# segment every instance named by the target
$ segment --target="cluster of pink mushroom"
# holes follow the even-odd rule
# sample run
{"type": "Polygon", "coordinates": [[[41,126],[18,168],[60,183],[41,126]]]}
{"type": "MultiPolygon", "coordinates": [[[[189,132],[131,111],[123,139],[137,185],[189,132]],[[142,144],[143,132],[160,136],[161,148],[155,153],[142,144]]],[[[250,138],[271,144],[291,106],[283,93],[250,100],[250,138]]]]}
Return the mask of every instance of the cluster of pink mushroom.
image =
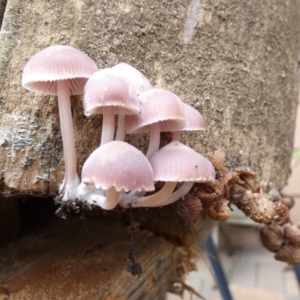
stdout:
{"type": "Polygon", "coordinates": [[[189,192],[195,182],[215,181],[215,171],[210,161],[200,154],[180,142],[181,131],[204,131],[204,123],[203,118],[199,112],[190,106],[182,102],[178,96],[167,90],[153,87],[147,78],[140,72],[133,67],[125,63],[120,63],[113,67],[98,70],[96,65],[91,58],[78,50],[68,46],[57,45],[48,47],[34,55],[28,62],[23,71],[22,84],[27,90],[58,96],[59,113],[64,152],[65,170],[65,176],[59,190],[62,201],[79,201],[84,203],[97,205],[106,210],[114,209],[118,204],[124,207],[151,207],[167,205],[176,201],[189,192]],[[72,122],[70,95],[82,94],[84,112],[87,117],[96,114],[102,114],[102,133],[99,142],[100,146],[92,152],[83,165],[80,178],[77,172],[75,141],[72,122]],[[127,134],[134,134],[148,131],[150,135],[148,151],[145,155],[138,149],[124,141],[127,134]],[[173,137],[171,142],[160,149],[160,132],[172,132],[173,137]],[[162,183],[155,191],[146,196],[149,191],[154,191],[156,182],[162,183]],[[115,115],[118,115],[118,121],[115,125],[115,115]]]}

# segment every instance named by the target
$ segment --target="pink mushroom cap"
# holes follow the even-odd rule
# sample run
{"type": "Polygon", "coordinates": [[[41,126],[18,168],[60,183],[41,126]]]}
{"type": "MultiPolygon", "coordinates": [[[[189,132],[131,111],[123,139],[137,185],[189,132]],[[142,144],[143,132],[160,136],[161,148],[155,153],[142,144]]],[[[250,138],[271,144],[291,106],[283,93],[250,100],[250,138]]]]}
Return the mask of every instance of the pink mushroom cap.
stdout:
{"type": "Polygon", "coordinates": [[[114,187],[118,191],[125,191],[134,190],[143,191],[154,190],[153,172],[149,162],[142,152],[126,142],[120,141],[112,141],[107,143],[93,151],[84,164],[82,171],[82,182],[88,182],[93,185],[93,184],[98,188],[108,189],[114,187]]]}
{"type": "Polygon", "coordinates": [[[171,181],[176,182],[190,181],[195,182],[202,182],[215,180],[215,171],[210,161],[203,156],[187,146],[179,142],[175,141],[170,143],[163,147],[153,155],[150,159],[150,163],[152,167],[154,174],[154,180],[167,182],[171,181]]]}
{"type": "Polygon", "coordinates": [[[135,114],[139,113],[140,110],[139,105],[139,101],[135,91],[132,85],[128,83],[125,79],[114,70],[110,68],[105,68],[93,74],[87,82],[84,88],[83,104],[84,108],[85,115],[88,116],[95,114],[101,114],[104,107],[113,107],[115,114],[124,114],[128,115],[135,114]]]}
{"type": "Polygon", "coordinates": [[[183,103],[184,108],[184,112],[186,123],[185,127],[181,130],[188,131],[201,131],[205,130],[205,123],[203,117],[200,112],[191,106],[185,103],[183,103]]]}
{"type": "Polygon", "coordinates": [[[57,90],[56,81],[69,80],[70,95],[82,94],[83,88],[87,80],[93,73],[97,71],[97,67],[94,61],[88,56],[82,52],[70,46],[58,45],[45,48],[30,58],[23,71],[22,84],[25,88],[31,91],[38,92],[50,95],[57,95],[57,90]]]}
{"type": "Polygon", "coordinates": [[[172,141],[180,141],[181,137],[181,132],[184,131],[201,131],[205,130],[205,125],[203,117],[198,111],[191,106],[185,103],[183,103],[184,113],[186,123],[184,127],[179,131],[173,131],[173,136],[172,141]]]}
{"type": "Polygon", "coordinates": [[[65,174],[63,182],[60,188],[60,193],[64,201],[70,199],[74,200],[76,196],[76,190],[79,183],[79,178],[77,174],[75,142],[73,127],[71,110],[70,95],[82,94],[83,88],[89,77],[97,70],[97,66],[92,59],[82,52],[69,46],[55,45],[46,48],[35,54],[27,63],[23,71],[22,82],[23,87],[29,90],[45,94],[58,96],[58,102],[64,153],[65,167],[65,174]]]}
{"type": "Polygon", "coordinates": [[[160,131],[176,131],[180,130],[185,126],[186,122],[184,116],[184,111],[182,102],[178,96],[171,92],[163,89],[153,88],[155,89],[148,90],[140,94],[139,98],[141,102],[141,112],[142,113],[127,117],[126,118],[127,133],[135,133],[146,132],[150,131],[150,127],[152,124],[159,123],[160,131]]]}
{"type": "Polygon", "coordinates": [[[111,68],[116,71],[117,71],[119,75],[120,75],[134,87],[138,95],[147,90],[152,89],[152,86],[148,79],[146,78],[144,74],[143,74],[132,66],[126,63],[122,62],[111,68]]]}

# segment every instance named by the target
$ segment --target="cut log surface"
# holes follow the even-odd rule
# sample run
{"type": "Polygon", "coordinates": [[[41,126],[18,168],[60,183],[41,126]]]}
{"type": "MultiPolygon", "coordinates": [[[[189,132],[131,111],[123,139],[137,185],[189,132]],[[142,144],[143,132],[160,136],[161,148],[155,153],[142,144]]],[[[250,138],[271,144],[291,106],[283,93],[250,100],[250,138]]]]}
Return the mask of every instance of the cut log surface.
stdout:
{"type": "MultiPolygon", "coordinates": [[[[190,226],[182,226],[185,230],[181,230],[176,236],[176,229],[180,222],[174,220],[174,229],[167,232],[157,226],[155,232],[137,229],[134,234],[134,246],[138,249],[135,255],[136,261],[142,265],[142,273],[140,277],[129,274],[126,270],[128,262],[127,257],[130,245],[129,227],[119,220],[107,219],[88,219],[82,220],[78,217],[69,216],[67,220],[55,219],[26,235],[0,250],[0,299],[26,299],[30,300],[53,299],[103,299],[107,300],[126,299],[163,299],[172,281],[176,281],[182,274],[181,261],[190,259],[183,254],[188,251],[188,238],[194,241],[196,231],[190,226]],[[185,231],[185,237],[181,236],[185,231]],[[163,236],[168,234],[168,238],[163,236]]],[[[206,227],[204,232],[200,228],[202,240],[210,231],[210,227],[206,227]]],[[[156,225],[152,225],[153,230],[156,225]]]]}
{"type": "Polygon", "coordinates": [[[161,276],[169,271],[174,271],[174,246],[159,238],[149,234],[137,233],[135,236],[138,247],[138,259],[142,262],[143,270],[143,275],[139,278],[132,276],[126,271],[127,255],[130,243],[130,238],[126,229],[115,222],[84,221],[78,220],[54,221],[48,226],[13,244],[1,250],[0,277],[2,287],[9,295],[9,299],[155,299],[147,296],[148,292],[153,293],[153,289],[162,287],[164,285],[155,285],[156,281],[161,281],[167,286],[167,277],[161,276]]]}
{"type": "MultiPolygon", "coordinates": [[[[207,130],[202,134],[186,134],[183,141],[201,153],[213,150],[225,150],[229,166],[246,165],[251,167],[265,180],[270,180],[280,187],[284,186],[289,170],[289,163],[292,151],[294,126],[297,101],[297,82],[296,75],[298,66],[300,6],[299,1],[274,2],[265,0],[243,1],[213,1],[209,0],[177,1],[139,1],[119,0],[101,1],[95,0],[85,1],[7,0],[0,37],[0,104],[1,108],[0,123],[0,143],[1,193],[6,196],[22,194],[40,196],[56,195],[64,173],[64,164],[56,98],[35,94],[24,89],[21,85],[22,69],[33,54],[50,45],[59,44],[70,45],[87,53],[97,64],[100,69],[123,61],[131,64],[147,75],[154,86],[169,89],[201,112],[206,122],[207,130]]],[[[72,101],[78,159],[78,172],[87,157],[99,144],[101,117],[84,118],[80,97],[73,97],[72,101]]],[[[130,137],[130,141],[141,149],[146,150],[148,142],[144,135],[130,137]]]]}

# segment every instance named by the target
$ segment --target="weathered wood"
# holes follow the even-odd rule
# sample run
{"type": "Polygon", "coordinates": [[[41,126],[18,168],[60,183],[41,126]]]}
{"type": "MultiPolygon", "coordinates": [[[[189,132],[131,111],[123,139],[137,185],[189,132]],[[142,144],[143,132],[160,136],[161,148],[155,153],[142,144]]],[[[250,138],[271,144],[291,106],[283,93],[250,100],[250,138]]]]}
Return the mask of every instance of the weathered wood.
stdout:
{"type": "Polygon", "coordinates": [[[15,238],[17,234],[19,231],[20,224],[19,211],[19,204],[17,199],[9,199],[9,201],[5,198],[4,197],[0,197],[0,247],[7,244],[8,243],[15,238]]]}
{"type": "Polygon", "coordinates": [[[167,279],[160,275],[174,271],[176,256],[172,256],[175,247],[160,238],[146,234],[136,234],[136,241],[139,246],[139,258],[142,262],[144,271],[141,278],[135,278],[126,271],[127,255],[130,242],[128,233],[122,224],[118,224],[114,221],[90,221],[73,220],[69,218],[68,222],[55,220],[48,226],[19,241],[19,244],[12,244],[7,248],[2,249],[1,257],[5,257],[1,264],[1,281],[4,289],[11,299],[140,299],[140,293],[144,294],[144,299],[152,299],[147,296],[147,288],[150,293],[155,286],[155,281],[162,280],[166,288],[168,284],[167,279]],[[158,250],[160,254],[160,259],[155,258],[158,250]],[[139,285],[144,287],[139,289],[139,285]]]}
{"type": "Polygon", "coordinates": [[[2,24],[2,23],[5,10],[6,4],[7,1],[5,0],[0,0],[0,28],[2,24]]]}
{"type": "MultiPolygon", "coordinates": [[[[129,62],[147,75],[155,86],[167,88],[175,92],[186,102],[191,104],[202,112],[207,124],[206,133],[185,135],[184,140],[198,151],[222,149],[226,151],[229,165],[245,164],[254,168],[264,179],[274,181],[280,188],[284,184],[288,174],[294,126],[297,88],[296,77],[299,40],[300,1],[273,2],[256,0],[251,2],[206,0],[180,1],[101,1],[36,1],[8,0],[0,37],[0,74],[1,92],[0,141],[1,193],[8,196],[15,194],[57,195],[57,188],[63,177],[64,168],[56,98],[38,95],[27,91],[21,86],[22,69],[29,58],[44,47],[55,44],[65,44],[74,46],[89,54],[100,68],[113,65],[121,61],[129,62]]],[[[98,146],[101,123],[98,117],[88,119],[83,116],[80,98],[74,97],[72,101],[79,169],[90,152],[98,146]]],[[[143,150],[147,142],[144,135],[129,139],[143,150]]]]}
{"type": "MultiPolygon", "coordinates": [[[[129,227],[124,226],[124,222],[110,218],[102,219],[81,219],[69,216],[67,221],[56,218],[6,247],[0,249],[0,299],[28,299],[32,300],[49,299],[140,299],[163,299],[172,281],[180,280],[183,273],[182,263],[187,264],[192,258],[190,246],[195,242],[195,230],[190,226],[185,226],[185,236],[182,235],[183,230],[179,230],[177,235],[175,230],[180,222],[175,218],[168,223],[175,227],[173,231],[160,229],[159,225],[153,224],[154,232],[137,227],[134,236],[134,244],[137,248],[136,261],[141,264],[143,271],[140,278],[132,276],[126,271],[128,254],[130,243],[129,227]]],[[[203,233],[211,231],[208,226],[203,233]]],[[[161,214],[166,214],[166,210],[162,210],[161,214]]],[[[200,237],[205,238],[205,234],[200,237]]]]}
{"type": "MultiPolygon", "coordinates": [[[[7,197],[18,195],[52,196],[57,194],[58,185],[63,179],[64,167],[56,98],[38,95],[27,91],[21,87],[22,69],[30,57],[38,51],[50,45],[59,44],[71,45],[89,54],[100,68],[124,61],[130,63],[148,76],[154,86],[169,89],[203,113],[207,126],[206,132],[202,134],[184,134],[184,141],[198,151],[226,150],[228,166],[248,165],[256,171],[261,179],[273,181],[279,188],[284,185],[289,171],[297,98],[297,76],[299,42],[300,0],[274,1],[205,0],[175,1],[117,0],[103,1],[8,0],[0,34],[0,150],[0,193],[7,197]]],[[[75,298],[90,299],[100,292],[107,299],[123,299],[122,293],[132,293],[132,299],[161,299],[156,295],[162,295],[167,288],[162,275],[174,268],[167,257],[175,258],[174,244],[181,245],[186,235],[192,238],[187,248],[191,250],[196,243],[196,238],[188,227],[184,227],[174,211],[164,215],[164,210],[150,210],[139,216],[138,220],[147,230],[138,233],[140,262],[145,264],[153,259],[153,270],[157,271],[159,280],[154,282],[148,272],[140,281],[129,276],[121,265],[124,258],[126,229],[120,224],[114,226],[114,234],[110,230],[107,221],[89,221],[91,233],[68,221],[58,229],[56,223],[40,231],[54,234],[43,237],[31,235],[4,249],[1,256],[3,268],[1,274],[4,296],[8,292],[16,299],[41,299],[43,288],[47,288],[51,299],[66,291],[75,298]],[[20,256],[24,246],[36,265],[26,264],[26,256],[20,256]],[[9,272],[10,265],[3,260],[7,257],[9,262],[18,257],[18,265],[9,272]],[[99,267],[101,263],[111,264],[109,276],[99,267]],[[103,241],[109,246],[85,253],[103,241]],[[108,290],[99,284],[107,279],[108,290]],[[86,275],[81,283],[78,276],[80,272],[86,275]],[[118,238],[117,242],[110,243],[113,234],[118,238]],[[166,258],[164,263],[159,265],[160,255],[166,258]],[[36,245],[40,251],[36,252],[29,245],[36,245]],[[77,240],[74,230],[82,235],[77,240]],[[105,230],[111,237],[101,235],[105,230]],[[58,246],[56,251],[49,241],[58,246]],[[175,236],[170,233],[175,230],[179,231],[175,236]],[[140,294],[149,290],[149,296],[140,294]]],[[[73,97],[72,101],[79,171],[90,152],[98,146],[102,118],[84,118],[80,97],[73,97]]],[[[144,151],[147,144],[146,135],[138,135],[127,139],[144,151]]],[[[200,234],[202,242],[210,231],[211,223],[203,219],[198,225],[204,229],[200,234]]],[[[169,135],[164,135],[165,143],[169,135]]]]}

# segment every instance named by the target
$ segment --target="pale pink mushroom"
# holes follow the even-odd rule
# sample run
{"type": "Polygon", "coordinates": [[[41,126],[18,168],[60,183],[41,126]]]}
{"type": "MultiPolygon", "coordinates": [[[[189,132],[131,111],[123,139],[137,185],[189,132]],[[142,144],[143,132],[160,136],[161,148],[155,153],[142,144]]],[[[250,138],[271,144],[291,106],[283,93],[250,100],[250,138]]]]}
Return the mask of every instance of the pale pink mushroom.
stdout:
{"type": "Polygon", "coordinates": [[[154,88],[155,89],[148,90],[140,94],[139,98],[141,101],[141,110],[140,114],[134,115],[126,118],[126,123],[127,133],[150,132],[150,138],[148,150],[146,155],[150,159],[156,151],[158,151],[160,143],[160,132],[173,131],[179,131],[184,127],[186,122],[184,115],[183,103],[178,96],[171,92],[166,90],[154,88]]]}
{"type": "MultiPolygon", "coordinates": [[[[152,86],[148,79],[139,71],[127,63],[122,62],[111,68],[114,70],[120,75],[128,82],[132,85],[138,96],[142,93],[147,90],[152,89],[152,86]]],[[[115,140],[124,140],[125,138],[126,133],[125,124],[125,115],[119,115],[118,118],[118,123],[116,136],[115,140]]]]}
{"type": "Polygon", "coordinates": [[[175,141],[163,147],[153,155],[150,161],[154,174],[154,180],[165,182],[165,183],[162,189],[156,193],[145,197],[139,197],[138,199],[134,199],[131,204],[132,207],[152,207],[166,205],[174,202],[189,192],[194,182],[202,182],[215,180],[215,171],[210,161],[190,148],[179,142],[175,141]],[[183,183],[179,189],[172,194],[177,184],[178,183],[183,183]]]}
{"type": "Polygon", "coordinates": [[[185,103],[183,103],[185,119],[186,121],[186,125],[180,130],[182,131],[174,131],[172,134],[172,141],[180,141],[181,137],[181,132],[184,131],[204,131],[205,129],[205,125],[203,117],[200,113],[200,112],[191,106],[185,103]]]}
{"type": "Polygon", "coordinates": [[[127,63],[122,62],[112,67],[113,70],[117,71],[119,75],[120,75],[133,86],[136,91],[138,95],[142,93],[147,90],[152,89],[152,86],[148,79],[139,71],[127,63]]]}
{"type": "Polygon", "coordinates": [[[139,113],[140,110],[137,95],[133,87],[121,76],[114,70],[110,68],[105,68],[93,74],[87,82],[84,89],[83,102],[85,116],[89,116],[95,114],[103,114],[103,119],[101,141],[100,145],[102,145],[113,140],[115,125],[115,114],[119,114],[130,115],[139,113]]]}
{"type": "Polygon", "coordinates": [[[93,151],[84,164],[82,170],[82,182],[87,186],[92,188],[94,187],[108,190],[106,198],[104,197],[98,205],[107,210],[113,209],[118,203],[121,191],[126,192],[131,190],[144,191],[149,191],[154,189],[153,172],[149,162],[142,152],[126,142],[120,141],[112,141],[105,144],[93,151]]]}
{"type": "Polygon", "coordinates": [[[37,53],[28,61],[23,71],[22,82],[23,87],[31,91],[37,92],[49,95],[58,95],[58,100],[59,112],[64,152],[65,168],[65,174],[63,183],[61,187],[61,192],[64,201],[71,198],[74,194],[76,188],[79,183],[79,179],[77,174],[75,145],[70,100],[70,95],[75,95],[82,94],[83,88],[89,77],[97,70],[97,66],[92,59],[80,51],[69,46],[56,45],[48,47],[37,53]]]}

